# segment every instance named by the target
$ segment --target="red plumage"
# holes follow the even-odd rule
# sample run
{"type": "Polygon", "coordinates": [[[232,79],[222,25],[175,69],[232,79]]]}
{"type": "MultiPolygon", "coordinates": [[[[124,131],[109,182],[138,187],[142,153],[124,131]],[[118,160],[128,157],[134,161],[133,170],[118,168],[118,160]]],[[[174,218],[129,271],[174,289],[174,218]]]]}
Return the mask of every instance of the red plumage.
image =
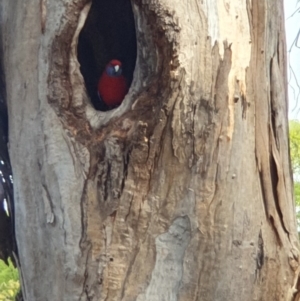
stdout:
{"type": "Polygon", "coordinates": [[[102,75],[99,80],[98,85],[98,91],[99,95],[105,104],[110,107],[114,107],[120,105],[128,91],[127,83],[125,78],[122,74],[122,65],[120,61],[116,60],[111,60],[107,65],[102,75]]]}

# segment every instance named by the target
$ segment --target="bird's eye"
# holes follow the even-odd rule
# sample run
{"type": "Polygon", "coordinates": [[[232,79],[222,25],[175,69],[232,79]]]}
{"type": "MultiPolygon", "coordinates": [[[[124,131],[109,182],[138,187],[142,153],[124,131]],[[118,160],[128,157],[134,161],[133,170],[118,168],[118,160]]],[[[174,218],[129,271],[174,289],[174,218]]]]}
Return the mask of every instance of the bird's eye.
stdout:
{"type": "Polygon", "coordinates": [[[111,65],[106,68],[106,73],[110,76],[120,76],[122,73],[122,67],[121,69],[120,65],[111,65]]]}

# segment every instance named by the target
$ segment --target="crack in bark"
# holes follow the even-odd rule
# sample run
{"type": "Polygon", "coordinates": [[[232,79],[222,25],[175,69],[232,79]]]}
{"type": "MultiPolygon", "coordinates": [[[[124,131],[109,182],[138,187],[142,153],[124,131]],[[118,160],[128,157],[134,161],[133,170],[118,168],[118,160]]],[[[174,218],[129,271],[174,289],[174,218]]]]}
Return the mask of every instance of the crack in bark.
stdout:
{"type": "Polygon", "coordinates": [[[47,186],[45,185],[47,184],[42,184],[42,196],[44,204],[45,213],[46,217],[46,222],[52,224],[55,222],[55,217],[53,211],[53,203],[47,186]]]}
{"type": "Polygon", "coordinates": [[[256,260],[255,278],[255,281],[258,281],[261,276],[261,271],[263,267],[264,263],[264,241],[262,235],[262,230],[260,229],[258,237],[257,245],[256,260]]]}
{"type": "Polygon", "coordinates": [[[87,242],[86,241],[86,237],[87,219],[86,214],[87,210],[86,208],[87,206],[85,201],[86,199],[87,181],[86,179],[83,186],[83,191],[81,197],[80,203],[81,215],[80,213],[81,221],[81,235],[79,243],[79,247],[81,248],[81,252],[83,248],[83,243],[87,242]]]}
{"type": "Polygon", "coordinates": [[[131,212],[132,202],[133,204],[134,195],[132,195],[129,206],[128,212],[125,216],[125,222],[126,222],[131,212]]]}
{"type": "Polygon", "coordinates": [[[247,102],[246,96],[242,93],[241,96],[242,113],[242,118],[245,119],[246,119],[247,115],[247,110],[250,105],[251,104],[247,102]]]}
{"type": "Polygon", "coordinates": [[[82,289],[82,293],[80,295],[80,299],[78,300],[82,300],[83,295],[85,294],[87,298],[89,298],[88,295],[87,287],[86,283],[88,279],[88,267],[89,253],[90,253],[92,249],[92,245],[90,244],[86,246],[86,252],[85,269],[83,282],[82,289]]]}
{"type": "Polygon", "coordinates": [[[284,229],[287,234],[289,233],[285,226],[283,218],[283,214],[280,207],[279,201],[279,197],[277,191],[279,183],[278,182],[278,172],[279,172],[273,156],[271,154],[270,161],[270,172],[273,185],[272,186],[274,198],[274,202],[277,213],[278,213],[279,219],[281,223],[282,228],[284,229]]]}
{"type": "MultiPolygon", "coordinates": [[[[271,204],[273,203],[270,198],[270,194],[268,182],[269,179],[271,182],[271,178],[266,179],[266,177],[264,167],[261,167],[261,170],[259,170],[260,188],[261,188],[262,198],[265,210],[266,217],[270,223],[274,231],[277,240],[279,245],[282,245],[283,243],[278,231],[274,222],[274,213],[272,209],[275,207],[271,204]]],[[[275,205],[275,195],[273,195],[274,203],[275,205]]],[[[273,188],[273,186],[270,182],[271,187],[273,188]]]]}

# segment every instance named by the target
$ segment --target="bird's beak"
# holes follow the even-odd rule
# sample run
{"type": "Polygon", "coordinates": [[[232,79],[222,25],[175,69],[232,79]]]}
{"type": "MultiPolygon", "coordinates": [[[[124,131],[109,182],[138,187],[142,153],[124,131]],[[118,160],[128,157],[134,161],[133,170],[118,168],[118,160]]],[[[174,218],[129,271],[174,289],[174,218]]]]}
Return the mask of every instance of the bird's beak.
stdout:
{"type": "Polygon", "coordinates": [[[120,67],[119,65],[115,65],[114,68],[116,73],[119,71],[120,67]]]}

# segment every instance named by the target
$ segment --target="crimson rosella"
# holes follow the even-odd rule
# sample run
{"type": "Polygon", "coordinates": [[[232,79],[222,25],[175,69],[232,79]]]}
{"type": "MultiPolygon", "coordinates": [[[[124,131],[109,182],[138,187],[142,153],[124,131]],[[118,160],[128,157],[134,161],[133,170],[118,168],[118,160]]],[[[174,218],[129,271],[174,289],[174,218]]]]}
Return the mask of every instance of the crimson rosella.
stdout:
{"type": "Polygon", "coordinates": [[[124,98],[128,91],[127,83],[125,78],[122,74],[122,63],[118,60],[113,59],[107,64],[105,69],[102,75],[99,80],[98,85],[98,92],[99,96],[102,100],[109,108],[113,108],[121,104],[124,98]]]}

